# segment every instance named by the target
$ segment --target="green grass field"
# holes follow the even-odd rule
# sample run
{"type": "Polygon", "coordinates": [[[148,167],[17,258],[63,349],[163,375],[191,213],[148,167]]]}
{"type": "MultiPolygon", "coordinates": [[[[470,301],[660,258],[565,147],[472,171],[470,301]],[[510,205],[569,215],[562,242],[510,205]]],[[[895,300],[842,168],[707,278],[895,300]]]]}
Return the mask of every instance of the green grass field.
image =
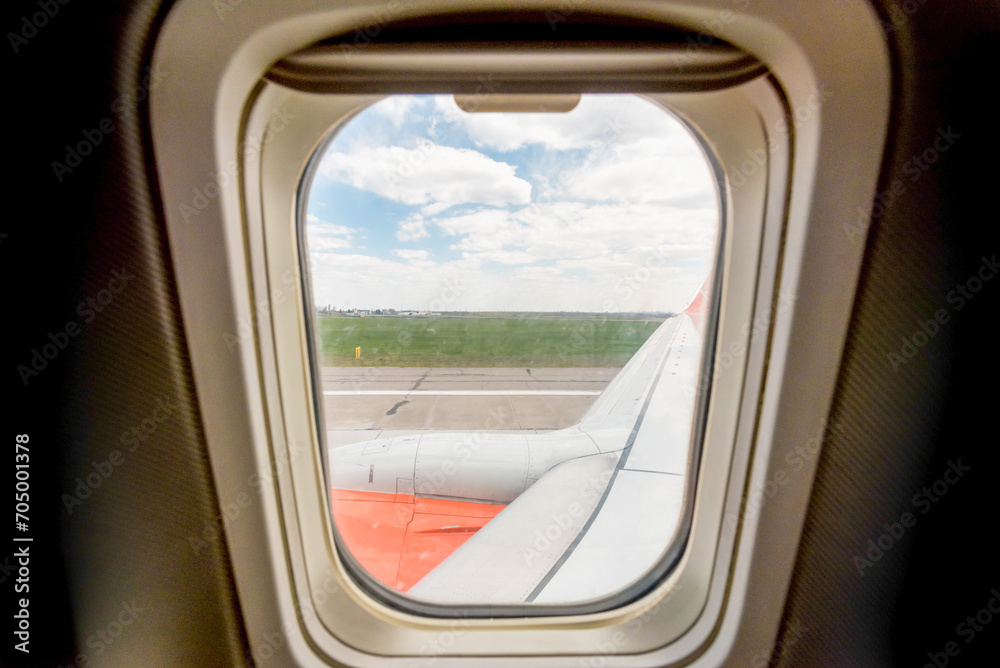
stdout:
{"type": "Polygon", "coordinates": [[[661,321],[648,321],[590,318],[492,317],[437,316],[431,317],[375,317],[363,318],[320,316],[318,320],[322,365],[333,366],[463,367],[619,367],[624,365],[659,325],[661,321]],[[361,359],[355,359],[356,346],[361,346],[361,359]]]}

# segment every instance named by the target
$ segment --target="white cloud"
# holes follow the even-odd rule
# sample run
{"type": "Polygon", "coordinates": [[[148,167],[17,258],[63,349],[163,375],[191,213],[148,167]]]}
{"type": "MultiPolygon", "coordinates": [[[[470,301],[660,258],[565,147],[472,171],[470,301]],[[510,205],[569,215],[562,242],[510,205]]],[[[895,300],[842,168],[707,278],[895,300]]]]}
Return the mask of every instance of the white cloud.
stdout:
{"type": "Polygon", "coordinates": [[[392,253],[396,256],[404,260],[427,260],[429,256],[429,251],[425,250],[409,249],[393,249],[392,253]]]}
{"type": "Polygon", "coordinates": [[[320,251],[337,250],[351,248],[352,244],[349,240],[333,237],[317,236],[310,239],[309,244],[310,251],[320,251]]]}
{"type": "Polygon", "coordinates": [[[309,251],[327,251],[351,248],[357,230],[346,226],[327,222],[312,214],[306,216],[307,223],[306,229],[307,233],[309,251]]]}
{"type": "Polygon", "coordinates": [[[466,257],[495,262],[508,265],[530,264],[538,260],[535,256],[529,253],[522,251],[491,250],[475,253],[467,253],[466,257]]]}
{"type": "Polygon", "coordinates": [[[589,260],[587,271],[572,276],[573,267],[520,266],[511,272],[484,271],[475,257],[438,264],[417,260],[390,260],[364,255],[341,255],[318,253],[313,256],[313,282],[316,302],[342,308],[412,308],[424,310],[460,310],[627,311],[650,312],[682,309],[701,281],[707,266],[699,273],[671,266],[659,266],[652,255],[619,256],[589,260]]]}
{"type": "Polygon", "coordinates": [[[560,183],[566,195],[581,199],[642,203],[658,201],[685,208],[713,210],[716,206],[716,194],[713,177],[701,152],[692,142],[678,142],[669,138],[651,138],[630,144],[617,145],[591,155],[591,159],[577,167],[566,171],[561,175],[560,183]]]}
{"type": "MultiPolygon", "coordinates": [[[[699,147],[680,123],[649,101],[621,96],[585,96],[578,109],[567,114],[466,114],[457,110],[450,95],[435,98],[436,114],[420,110],[429,127],[437,127],[437,141],[473,142],[484,151],[506,151],[530,145],[548,150],[491,157],[480,152],[411,138],[388,140],[371,133],[362,135],[365,141],[323,157],[319,174],[412,207],[395,231],[396,240],[424,245],[387,250],[375,257],[350,248],[350,240],[363,231],[324,223],[326,252],[313,254],[316,302],[344,307],[449,310],[510,310],[657,311],[682,309],[711,266],[718,225],[714,179],[699,147]],[[516,174],[521,170],[541,183],[532,201],[532,186],[516,174]],[[590,149],[564,154],[562,149],[590,149]]],[[[378,112],[400,122],[414,109],[399,103],[378,112]]]]}
{"type": "Polygon", "coordinates": [[[420,208],[420,213],[427,215],[435,215],[453,206],[453,203],[449,202],[436,202],[424,206],[420,208]]]}
{"type": "Polygon", "coordinates": [[[319,234],[334,235],[345,235],[353,237],[355,229],[342,225],[331,223],[321,219],[313,214],[309,214],[305,217],[311,231],[319,234]]]}
{"type": "Polygon", "coordinates": [[[419,101],[417,97],[402,95],[386,97],[371,107],[373,110],[388,118],[397,129],[407,118],[410,113],[419,101]]]}
{"type": "Polygon", "coordinates": [[[557,267],[520,267],[513,273],[513,277],[517,279],[524,279],[532,281],[545,280],[563,276],[562,270],[557,267]]]}
{"type": "Polygon", "coordinates": [[[413,241],[428,237],[429,233],[426,228],[426,220],[423,215],[417,213],[410,216],[399,224],[396,234],[397,241],[413,241]]]}
{"type": "Polygon", "coordinates": [[[501,206],[530,202],[531,184],[515,176],[516,166],[494,160],[474,150],[444,146],[429,141],[413,148],[397,146],[357,147],[350,153],[330,152],[320,162],[319,173],[326,178],[353,186],[408,205],[430,205],[427,211],[436,212],[453,205],[467,203],[501,206]]]}
{"type": "MultiPolygon", "coordinates": [[[[445,235],[458,238],[450,245],[451,249],[469,253],[506,252],[519,251],[529,256],[516,256],[519,263],[555,260],[600,258],[638,248],[660,247],[685,248],[687,256],[706,256],[710,254],[715,235],[715,211],[680,209],[661,203],[627,203],[543,202],[513,211],[486,209],[431,220],[445,235]]],[[[494,259],[505,256],[495,255],[484,259],[494,259]]]]}
{"type": "Polygon", "coordinates": [[[444,264],[436,264],[428,260],[393,260],[358,254],[320,254],[312,255],[312,272],[316,303],[329,304],[339,308],[400,308],[430,309],[435,310],[469,309],[471,304],[481,300],[483,293],[483,277],[476,262],[460,260],[444,264]]]}
{"type": "Polygon", "coordinates": [[[435,223],[446,236],[463,237],[451,246],[452,250],[473,251],[501,250],[505,245],[517,244],[523,237],[523,225],[515,219],[513,213],[502,209],[485,209],[477,211],[464,213],[448,217],[433,219],[435,223]]]}

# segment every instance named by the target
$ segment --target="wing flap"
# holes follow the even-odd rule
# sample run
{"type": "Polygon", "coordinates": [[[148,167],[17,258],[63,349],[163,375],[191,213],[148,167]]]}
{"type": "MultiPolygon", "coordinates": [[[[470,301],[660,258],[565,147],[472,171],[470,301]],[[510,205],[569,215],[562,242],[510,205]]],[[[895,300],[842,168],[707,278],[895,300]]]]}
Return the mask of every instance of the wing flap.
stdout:
{"type": "Polygon", "coordinates": [[[621,590],[639,578],[658,562],[676,531],[682,508],[684,489],[684,476],[640,471],[619,470],[606,499],[591,525],[581,537],[569,556],[534,599],[536,603],[561,603],[600,598],[621,590]]]}

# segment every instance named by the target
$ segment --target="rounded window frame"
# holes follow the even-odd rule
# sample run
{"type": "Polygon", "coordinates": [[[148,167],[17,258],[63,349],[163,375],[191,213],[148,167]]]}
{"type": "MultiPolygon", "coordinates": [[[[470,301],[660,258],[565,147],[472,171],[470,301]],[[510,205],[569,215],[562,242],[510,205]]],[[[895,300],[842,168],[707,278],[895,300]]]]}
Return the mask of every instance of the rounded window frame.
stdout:
{"type": "MultiPolygon", "coordinates": [[[[723,287],[723,317],[769,317],[767,344],[747,352],[747,396],[761,401],[747,404],[732,432],[737,443],[724,506],[736,519],[733,532],[720,522],[718,556],[733,568],[711,565],[720,583],[697,601],[695,622],[674,632],[660,625],[654,607],[628,609],[615,619],[597,616],[567,624],[463,625],[457,643],[443,653],[432,648],[449,626],[390,616],[348,585],[330,593],[320,572],[304,572],[302,546],[285,533],[295,525],[297,498],[318,482],[289,474],[289,462],[304,461],[282,427],[282,388],[296,372],[284,364],[274,375],[275,337],[276,308],[258,322],[269,293],[268,262],[247,249],[260,235],[251,212],[262,209],[254,183],[261,166],[244,162],[238,183],[220,183],[220,195],[205,208],[194,226],[178,210],[209,174],[226,172],[240,155],[251,99],[270,62],[315,40],[361,24],[374,3],[332,6],[319,0],[293,0],[280,6],[247,6],[220,27],[210,6],[181,0],[171,10],[158,37],[154,65],[173,74],[150,97],[152,140],[184,323],[220,505],[237,498],[248,484],[257,489],[238,525],[225,528],[250,644],[262,647],[279,630],[287,642],[272,650],[288,661],[316,666],[331,660],[358,665],[408,665],[414,659],[431,658],[445,665],[465,665],[471,655],[482,665],[501,665],[512,657],[511,632],[524,636],[523,656],[538,666],[599,656],[609,665],[733,660],[773,639],[797,543],[775,544],[775,533],[802,521],[815,468],[811,465],[754,518],[739,511],[749,487],[766,479],[777,442],[800,442],[813,435],[829,404],[835,373],[815,360],[839,356],[849,320],[850,300],[864,244],[826,258],[816,249],[839,232],[838,219],[871,202],[888,118],[889,68],[878,20],[865,3],[849,0],[819,17],[792,3],[733,11],[726,22],[734,43],[743,44],[775,66],[773,86],[743,91],[765,133],[822,84],[838,91],[833,102],[798,126],[768,170],[765,247],[777,250],[762,257],[727,256],[727,262],[760,264],[755,294],[743,301],[729,288],[744,289],[730,280],[723,287]],[[600,651],[629,620],[640,620],[641,641],[610,654],[600,651]],[[780,289],[794,291],[804,287],[815,300],[774,315],[780,289]],[[845,72],[835,38],[851,34],[850,55],[869,63],[865,70],[845,72]],[[239,330],[246,321],[260,327],[228,352],[222,335],[239,330]],[[343,604],[343,620],[321,615],[312,594],[343,604]],[[853,164],[855,175],[847,185],[824,182],[840,164],[853,164]],[[766,606],[754,625],[738,623],[750,604],[766,606]],[[214,40],[203,40],[192,26],[217,25],[214,40]],[[776,577],[779,591],[771,598],[759,591],[776,577]],[[855,127],[847,142],[836,131],[855,127]],[[761,360],[768,358],[766,393],[761,360]],[[757,564],[766,548],[771,559],[757,564]],[[810,357],[795,353],[809,345],[810,357]],[[810,376],[808,388],[795,379],[810,376]]],[[[694,7],[663,2],[648,6],[646,16],[697,30],[730,5],[720,0],[694,7]]],[[[715,140],[732,130],[705,118],[712,113],[694,103],[683,112],[715,140]]],[[[274,276],[274,288],[300,287],[295,273],[274,276]]],[[[691,604],[693,591],[676,589],[669,608],[691,604]]],[[[410,8],[427,14],[444,9],[443,3],[427,0],[410,8]]],[[[619,10],[610,2],[598,2],[609,14],[619,10]]]]}
{"type": "MultiPolygon", "coordinates": [[[[690,532],[702,442],[708,407],[707,399],[711,381],[722,274],[721,266],[726,230],[727,189],[724,170],[710,145],[686,119],[661,101],[643,93],[632,93],[654,105],[681,125],[699,149],[712,176],[718,218],[713,263],[709,276],[713,276],[699,376],[699,395],[692,418],[695,425],[689,447],[688,483],[682,512],[674,539],[664,547],[663,556],[634,583],[599,599],[560,604],[474,605],[461,606],[423,601],[395,591],[375,578],[360,565],[343,542],[331,516],[332,538],[342,566],[368,596],[401,612],[439,619],[455,619],[460,608],[462,619],[541,618],[588,615],[610,611],[636,602],[667,579],[680,562],[690,532]]],[[[303,169],[295,206],[300,267],[307,267],[309,262],[307,242],[306,219],[310,191],[322,160],[337,135],[361,114],[386,98],[406,94],[392,93],[371,100],[336,121],[316,144],[303,169]]],[[[321,380],[318,373],[312,373],[313,412],[316,416],[324,478],[328,468],[321,380]]],[[[308,273],[302,270],[304,314],[316,314],[308,273]]],[[[310,359],[317,365],[315,318],[307,318],[305,325],[309,342],[310,359]]]]}

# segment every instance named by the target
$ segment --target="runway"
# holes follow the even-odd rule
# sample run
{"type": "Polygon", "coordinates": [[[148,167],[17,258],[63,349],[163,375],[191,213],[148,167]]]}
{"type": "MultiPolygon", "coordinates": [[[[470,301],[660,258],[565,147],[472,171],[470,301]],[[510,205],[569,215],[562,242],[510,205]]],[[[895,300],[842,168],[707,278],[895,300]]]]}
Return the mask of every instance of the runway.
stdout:
{"type": "Polygon", "coordinates": [[[324,396],[598,396],[600,391],[574,390],[441,390],[376,390],[372,391],[358,390],[333,390],[324,392],[324,396]]]}
{"type": "Polygon", "coordinates": [[[430,430],[495,431],[539,431],[565,428],[575,423],[618,372],[617,368],[412,368],[386,367],[321,367],[324,413],[329,446],[333,447],[380,437],[430,430]]]}

